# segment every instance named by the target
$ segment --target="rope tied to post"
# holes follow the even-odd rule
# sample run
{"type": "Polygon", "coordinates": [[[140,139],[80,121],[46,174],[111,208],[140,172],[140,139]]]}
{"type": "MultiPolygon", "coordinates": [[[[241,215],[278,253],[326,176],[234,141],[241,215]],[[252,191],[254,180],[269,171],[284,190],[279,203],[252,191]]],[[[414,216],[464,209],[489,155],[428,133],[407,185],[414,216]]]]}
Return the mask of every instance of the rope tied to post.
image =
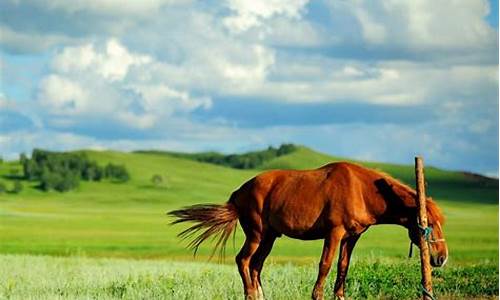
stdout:
{"type": "MultiPolygon", "coordinates": [[[[438,241],[444,241],[444,239],[435,240],[431,239],[432,235],[432,227],[428,226],[427,227],[423,227],[419,224],[417,224],[420,231],[422,235],[427,243],[430,243],[438,241]]],[[[408,257],[411,258],[413,253],[413,243],[410,239],[410,246],[409,253],[408,257]]]]}
{"type": "Polygon", "coordinates": [[[419,230],[420,228],[421,233],[424,238],[426,242],[431,242],[431,237],[433,228],[429,226],[425,227],[424,227],[419,224],[418,223],[419,230]]]}

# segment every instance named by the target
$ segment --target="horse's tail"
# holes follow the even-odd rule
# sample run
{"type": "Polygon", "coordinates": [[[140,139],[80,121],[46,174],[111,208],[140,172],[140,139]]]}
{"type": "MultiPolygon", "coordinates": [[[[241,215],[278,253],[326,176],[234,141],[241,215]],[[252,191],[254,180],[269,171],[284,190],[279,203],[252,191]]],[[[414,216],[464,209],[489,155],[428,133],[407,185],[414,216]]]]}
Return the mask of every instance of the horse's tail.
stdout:
{"type": "Polygon", "coordinates": [[[185,222],[195,222],[195,224],[178,234],[178,236],[185,239],[194,237],[187,246],[192,249],[195,256],[199,247],[205,240],[212,236],[218,236],[216,244],[210,257],[211,259],[219,247],[219,254],[221,259],[224,255],[227,241],[232,233],[234,239],[234,233],[237,225],[238,215],[236,208],[231,202],[222,205],[212,204],[199,204],[168,212],[168,215],[178,218],[170,224],[175,224],[185,222]]]}

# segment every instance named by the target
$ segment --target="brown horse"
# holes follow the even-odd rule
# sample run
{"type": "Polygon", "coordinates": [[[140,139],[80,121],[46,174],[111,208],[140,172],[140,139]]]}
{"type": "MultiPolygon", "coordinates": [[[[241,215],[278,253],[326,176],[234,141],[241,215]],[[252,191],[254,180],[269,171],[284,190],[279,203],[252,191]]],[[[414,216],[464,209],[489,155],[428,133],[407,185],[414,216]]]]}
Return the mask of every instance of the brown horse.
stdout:
{"type": "MultiPolygon", "coordinates": [[[[196,251],[202,242],[212,235],[219,235],[214,252],[219,246],[222,254],[227,240],[235,229],[238,219],[247,238],[235,259],[243,282],[246,299],[263,299],[260,276],[264,261],[270,252],[277,237],[283,235],[302,240],[325,239],[319,267],[319,272],[312,294],[312,299],[323,299],[323,288],[325,279],[330,269],[337,247],[341,244],[334,291],[337,298],[344,299],[344,285],[352,251],[361,234],[372,225],[381,224],[396,224],[406,227],[412,242],[419,246],[420,230],[417,224],[416,192],[412,189],[386,174],[351,163],[340,162],[326,165],[318,169],[305,171],[291,170],[277,170],[265,172],[248,181],[232,194],[228,202],[222,205],[196,205],[168,213],[178,218],[173,223],[192,221],[197,223],[180,233],[180,237],[188,237],[202,231],[189,245],[196,251]]],[[[442,229],[444,218],[433,199],[428,198],[426,203],[428,216],[429,227],[433,228],[433,236],[429,243],[431,254],[431,266],[441,266],[446,263],[448,252],[442,229]]]]}

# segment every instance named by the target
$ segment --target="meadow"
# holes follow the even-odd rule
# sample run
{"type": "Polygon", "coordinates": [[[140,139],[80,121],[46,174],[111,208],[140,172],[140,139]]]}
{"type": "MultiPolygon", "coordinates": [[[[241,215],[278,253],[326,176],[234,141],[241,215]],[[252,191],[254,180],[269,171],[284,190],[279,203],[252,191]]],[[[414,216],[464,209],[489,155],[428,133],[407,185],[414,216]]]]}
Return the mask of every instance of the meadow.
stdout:
{"type": "MultiPolygon", "coordinates": [[[[151,298],[184,299],[212,298],[216,299],[237,298],[241,292],[241,283],[232,259],[242,243],[242,234],[238,229],[234,246],[229,243],[224,263],[206,262],[211,250],[210,244],[204,245],[195,259],[185,246],[175,235],[184,227],[168,225],[171,220],[164,214],[170,210],[197,203],[222,203],[244,182],[263,170],[273,168],[315,168],[332,161],[344,159],[318,153],[306,148],[301,148],[295,152],[272,160],[257,169],[239,170],[194,161],[162,153],[134,153],[86,151],[87,155],[101,163],[125,164],[131,175],[131,180],[125,183],[101,182],[82,182],[78,189],[64,193],[40,191],[34,182],[23,181],[24,188],[19,194],[5,193],[0,195],[0,298],[31,299],[77,298],[124,299],[151,298]],[[158,185],[151,182],[153,175],[161,175],[164,181],[158,185]]],[[[447,217],[445,231],[450,253],[448,266],[435,270],[436,292],[443,298],[498,298],[498,182],[459,172],[450,172],[427,166],[428,194],[438,202],[447,217]]],[[[418,295],[419,272],[417,254],[411,259],[407,258],[409,242],[405,228],[386,225],[373,227],[362,236],[353,254],[353,262],[348,279],[348,296],[356,299],[373,298],[412,299],[418,295]]],[[[308,298],[312,289],[322,245],[321,241],[303,242],[282,237],[277,242],[264,268],[264,286],[280,286],[279,290],[267,289],[267,296],[273,299],[308,298]]],[[[365,166],[381,169],[411,185],[414,179],[413,166],[363,162],[365,166]]],[[[0,178],[9,188],[13,183],[11,175],[22,167],[16,162],[4,162],[0,167],[0,178]]],[[[331,293],[331,283],[326,292],[331,293]]]]}
{"type": "MultiPolygon", "coordinates": [[[[5,299],[242,299],[242,288],[236,268],[231,265],[221,265],[199,262],[179,262],[164,260],[142,260],[107,258],[33,256],[21,255],[1,255],[0,260],[0,298],[5,299]]],[[[347,281],[347,297],[351,299],[416,299],[419,295],[418,283],[420,278],[419,267],[416,261],[392,261],[381,258],[373,258],[366,260],[356,260],[351,267],[350,275],[347,281]]],[[[440,299],[472,298],[491,299],[496,298],[498,276],[488,264],[481,263],[467,266],[453,266],[449,268],[434,271],[434,289],[440,299]]],[[[262,278],[265,295],[269,299],[309,299],[317,271],[316,264],[279,264],[271,263],[266,265],[262,278]]],[[[325,289],[326,295],[333,295],[332,284],[328,284],[325,289]]],[[[329,282],[335,280],[332,273],[329,282]]]]}

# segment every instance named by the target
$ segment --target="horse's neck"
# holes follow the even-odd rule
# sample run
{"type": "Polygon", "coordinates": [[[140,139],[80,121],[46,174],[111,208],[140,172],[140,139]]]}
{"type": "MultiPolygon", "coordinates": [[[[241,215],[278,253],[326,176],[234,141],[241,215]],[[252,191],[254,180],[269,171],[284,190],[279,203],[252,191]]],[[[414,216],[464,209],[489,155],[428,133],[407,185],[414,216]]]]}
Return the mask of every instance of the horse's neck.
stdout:
{"type": "Polygon", "coordinates": [[[397,183],[392,182],[389,184],[379,186],[379,193],[376,201],[379,201],[380,207],[384,207],[385,209],[378,212],[378,216],[375,216],[378,224],[395,224],[407,227],[410,222],[413,222],[416,217],[416,205],[414,192],[410,189],[397,183]]]}

